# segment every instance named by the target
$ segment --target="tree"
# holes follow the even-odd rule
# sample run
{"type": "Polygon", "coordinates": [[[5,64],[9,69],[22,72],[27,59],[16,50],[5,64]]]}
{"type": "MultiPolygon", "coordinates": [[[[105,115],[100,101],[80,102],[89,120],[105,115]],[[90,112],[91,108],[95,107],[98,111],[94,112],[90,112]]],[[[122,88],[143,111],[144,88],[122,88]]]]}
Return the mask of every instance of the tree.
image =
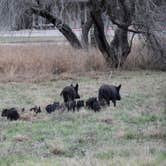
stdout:
{"type": "MultiPolygon", "coordinates": [[[[68,5],[74,1],[78,3],[78,7],[80,1],[72,0],[73,1],[65,0],[50,0],[46,1],[40,0],[1,0],[0,5],[0,23],[1,27],[7,26],[12,27],[16,18],[22,20],[26,18],[26,17],[31,18],[32,14],[38,15],[44,18],[55,26],[66,38],[75,49],[89,48],[88,34],[91,28],[92,29],[95,37],[97,46],[102,53],[106,60],[108,64],[115,67],[122,66],[125,62],[131,50],[133,38],[137,33],[140,37],[141,41],[144,41],[147,47],[157,57],[161,59],[165,56],[164,48],[160,41],[161,37],[161,33],[166,25],[165,21],[165,17],[166,4],[165,0],[158,1],[158,0],[94,0],[88,0],[87,11],[87,21],[84,23],[82,23],[82,42],[79,40],[72,30],[69,25],[65,23],[62,16],[64,12],[68,5]],[[107,41],[104,29],[105,24],[106,24],[103,20],[104,15],[108,16],[111,23],[115,25],[116,29],[111,44],[107,41]],[[55,7],[50,11],[51,5],[55,7]]],[[[24,22],[20,21],[21,26],[24,22]]],[[[29,21],[25,21],[27,26],[28,22],[29,21]]],[[[68,13],[69,16],[72,13],[68,13]]]]}
{"type": "Polygon", "coordinates": [[[161,21],[164,16],[162,11],[161,13],[161,8],[166,9],[165,5],[165,1],[160,2],[153,0],[141,0],[143,1],[135,0],[95,0],[97,1],[90,0],[91,8],[91,15],[94,23],[98,32],[96,33],[100,50],[105,54],[107,59],[110,59],[116,67],[120,65],[122,66],[124,63],[131,50],[132,45],[132,41],[134,37],[134,34],[138,34],[145,39],[147,45],[153,52],[157,57],[164,57],[163,49],[159,41],[159,32],[163,31],[161,24],[161,21]],[[117,26],[112,42],[109,45],[106,39],[104,33],[103,25],[101,17],[103,11],[106,11],[109,16],[111,22],[117,26]],[[133,33],[130,41],[128,38],[130,32],[133,33]]]}

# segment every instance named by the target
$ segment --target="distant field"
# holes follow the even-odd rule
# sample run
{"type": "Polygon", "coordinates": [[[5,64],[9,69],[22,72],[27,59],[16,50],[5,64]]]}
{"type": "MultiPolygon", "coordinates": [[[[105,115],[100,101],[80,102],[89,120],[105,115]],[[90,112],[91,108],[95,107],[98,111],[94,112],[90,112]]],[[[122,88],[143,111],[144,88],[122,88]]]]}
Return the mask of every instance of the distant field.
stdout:
{"type": "Polygon", "coordinates": [[[59,42],[57,43],[62,42],[60,43],[65,42],[68,44],[68,42],[62,37],[49,37],[45,36],[35,37],[30,36],[28,37],[14,37],[10,36],[12,37],[0,37],[0,44],[7,43],[20,43],[35,42],[56,42],[54,43],[59,42]]]}
{"type": "Polygon", "coordinates": [[[10,122],[0,117],[0,166],[8,165],[17,166],[62,166],[97,166],[128,165],[135,166],[140,165],[145,166],[162,166],[166,165],[166,73],[144,70],[130,72],[126,71],[119,71],[111,73],[107,72],[104,74],[97,74],[92,77],[89,76],[75,77],[71,79],[63,80],[38,81],[33,83],[23,82],[18,83],[14,82],[0,83],[0,110],[6,107],[10,107],[14,106],[19,108],[24,107],[29,108],[35,105],[41,105],[43,112],[39,115],[35,116],[31,115],[31,119],[10,122]],[[111,107],[104,109],[98,114],[83,108],[80,112],[56,112],[50,115],[46,114],[44,108],[48,104],[56,100],[63,101],[59,94],[61,90],[64,86],[77,82],[81,85],[79,91],[83,99],[87,99],[89,96],[93,96],[97,94],[97,90],[102,83],[117,84],[122,83],[122,92],[121,90],[122,99],[115,108],[111,104],[111,107]]]}
{"type": "MultiPolygon", "coordinates": [[[[59,41],[64,42],[65,40],[66,44],[70,44],[66,40],[62,33],[57,30],[21,30],[19,31],[0,31],[0,44],[6,42],[32,42],[30,41],[36,42],[36,41],[40,42],[49,41],[55,42],[59,41]]],[[[81,29],[79,28],[74,28],[72,29],[76,36],[81,40],[81,29]]],[[[113,33],[114,33],[112,29],[113,28],[109,28],[107,32],[107,36],[108,38],[112,37],[113,33]]]]}
{"type": "Polygon", "coordinates": [[[30,30],[23,30],[21,31],[10,31],[12,32],[8,31],[4,32],[0,31],[0,43],[13,43],[17,42],[15,43],[28,42],[43,42],[47,41],[48,43],[48,41],[55,42],[61,41],[61,42],[65,40],[61,33],[59,32],[54,30],[50,31],[44,31],[40,30],[38,31],[32,30],[34,31],[30,30]]]}

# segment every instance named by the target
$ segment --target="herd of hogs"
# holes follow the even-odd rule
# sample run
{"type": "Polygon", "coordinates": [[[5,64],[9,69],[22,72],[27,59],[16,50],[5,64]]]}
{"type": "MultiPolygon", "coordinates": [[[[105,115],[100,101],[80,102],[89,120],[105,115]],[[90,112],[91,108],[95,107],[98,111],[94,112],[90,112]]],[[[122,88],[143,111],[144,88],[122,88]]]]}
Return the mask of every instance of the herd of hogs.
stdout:
{"type": "MultiPolygon", "coordinates": [[[[65,111],[66,108],[69,111],[73,111],[73,113],[76,109],[78,111],[83,107],[92,110],[96,112],[101,110],[102,107],[109,106],[111,100],[113,103],[115,107],[116,105],[116,100],[121,100],[120,91],[121,85],[117,86],[112,85],[104,84],[99,88],[98,93],[98,97],[91,97],[85,101],[80,99],[80,96],[78,92],[79,85],[77,83],[74,87],[72,84],[69,86],[64,87],[64,88],[60,94],[63,98],[64,102],[63,103],[57,102],[52,103],[54,104],[50,104],[45,107],[46,112],[50,114],[56,110],[65,111]]],[[[3,117],[7,117],[8,120],[17,120],[20,118],[20,114],[17,109],[13,107],[14,108],[6,108],[2,110],[1,116],[3,117]]],[[[37,114],[41,112],[42,112],[40,106],[38,107],[36,106],[28,110],[34,112],[37,114]]],[[[26,108],[22,108],[20,112],[24,112],[26,108]]]]}

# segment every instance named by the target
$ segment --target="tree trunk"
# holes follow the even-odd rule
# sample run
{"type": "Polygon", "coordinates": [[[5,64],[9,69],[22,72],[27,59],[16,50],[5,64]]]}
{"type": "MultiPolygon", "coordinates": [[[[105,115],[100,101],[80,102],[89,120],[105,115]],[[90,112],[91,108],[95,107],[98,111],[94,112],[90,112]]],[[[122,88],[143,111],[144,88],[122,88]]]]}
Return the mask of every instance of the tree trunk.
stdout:
{"type": "Polygon", "coordinates": [[[84,48],[86,48],[87,49],[89,45],[88,35],[91,27],[92,27],[93,21],[90,15],[88,15],[87,19],[87,23],[86,21],[84,25],[83,23],[82,30],[82,41],[84,48]]]}
{"type": "Polygon", "coordinates": [[[128,42],[128,32],[122,29],[117,28],[115,31],[114,37],[110,45],[110,49],[112,50],[112,53],[115,58],[116,56],[118,60],[118,64],[116,64],[116,67],[121,66],[122,66],[127,58],[128,54],[130,53],[131,49],[128,42]]]}
{"type": "Polygon", "coordinates": [[[80,42],[77,37],[73,32],[71,28],[67,25],[63,23],[62,22],[60,19],[58,19],[54,16],[45,10],[35,7],[32,7],[31,9],[33,13],[41,16],[45,18],[50,22],[54,24],[57,29],[63,34],[70,43],[72,47],[79,49],[83,48],[82,47],[80,42]]]}
{"type": "Polygon", "coordinates": [[[102,29],[103,33],[100,32],[101,28],[100,31],[96,25],[94,27],[94,33],[96,41],[96,43],[99,49],[103,55],[109,67],[110,65],[111,67],[115,65],[116,67],[117,61],[112,55],[113,55],[109,45],[106,39],[104,32],[104,26],[102,29]]]}
{"type": "Polygon", "coordinates": [[[92,5],[91,12],[91,16],[93,20],[94,26],[94,32],[96,40],[96,42],[100,51],[101,51],[105,58],[108,65],[112,67],[112,66],[116,66],[118,65],[118,61],[117,56],[116,57],[113,51],[112,51],[108,42],[107,41],[104,30],[104,24],[102,18],[102,9],[98,3],[99,2],[91,0],[91,7],[92,5]]]}

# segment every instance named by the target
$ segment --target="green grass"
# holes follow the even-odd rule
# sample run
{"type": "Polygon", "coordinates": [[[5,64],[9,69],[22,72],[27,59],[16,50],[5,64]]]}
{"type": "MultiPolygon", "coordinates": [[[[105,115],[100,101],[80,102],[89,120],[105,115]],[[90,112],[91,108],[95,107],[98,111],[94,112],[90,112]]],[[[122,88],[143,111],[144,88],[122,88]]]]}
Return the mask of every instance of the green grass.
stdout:
{"type": "Polygon", "coordinates": [[[85,165],[90,166],[95,165],[150,165],[166,165],[166,108],[166,73],[162,72],[148,71],[135,71],[131,72],[124,71],[113,73],[112,77],[105,75],[101,75],[97,80],[89,77],[78,77],[74,82],[79,82],[81,96],[85,99],[89,96],[97,95],[97,90],[102,83],[118,84],[122,83],[122,88],[121,92],[122,100],[117,103],[117,107],[113,108],[113,103],[110,108],[104,108],[101,112],[97,113],[84,109],[79,112],[56,112],[50,115],[45,113],[44,108],[47,104],[56,100],[63,101],[59,95],[62,88],[66,85],[70,84],[74,80],[68,80],[50,81],[30,83],[16,83],[12,82],[6,83],[0,83],[0,109],[14,106],[19,108],[24,107],[29,108],[35,105],[41,105],[43,112],[37,116],[34,120],[9,122],[4,118],[0,117],[0,165],[4,166],[7,165],[21,166],[26,165],[30,166],[39,165],[47,166],[76,165],[85,165]],[[17,140],[17,136],[23,136],[22,141],[17,140]],[[110,123],[106,123],[105,120],[110,120],[110,123]]]}

